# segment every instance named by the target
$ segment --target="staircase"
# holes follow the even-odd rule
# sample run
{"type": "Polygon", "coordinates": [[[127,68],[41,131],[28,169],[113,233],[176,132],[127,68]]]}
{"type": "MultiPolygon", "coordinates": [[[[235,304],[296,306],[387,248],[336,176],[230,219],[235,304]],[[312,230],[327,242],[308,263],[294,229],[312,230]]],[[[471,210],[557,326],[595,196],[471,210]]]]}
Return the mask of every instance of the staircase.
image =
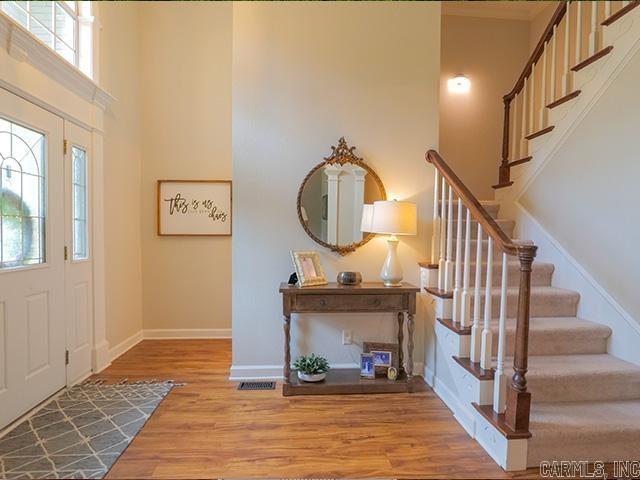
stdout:
{"type": "Polygon", "coordinates": [[[435,304],[433,330],[433,362],[426,361],[425,377],[462,425],[505,470],[516,470],[539,466],[542,461],[570,460],[596,462],[638,460],[640,451],[640,367],[607,353],[613,332],[600,318],[579,318],[580,293],[553,285],[554,263],[534,261],[538,248],[529,240],[515,238],[519,229],[512,214],[514,202],[528,180],[591,106],[609,80],[640,45],[640,2],[560,2],[558,7],[540,41],[511,92],[505,96],[505,121],[503,151],[495,200],[479,202],[435,150],[427,152],[426,158],[435,168],[434,210],[431,261],[420,264],[423,294],[435,304]]]}

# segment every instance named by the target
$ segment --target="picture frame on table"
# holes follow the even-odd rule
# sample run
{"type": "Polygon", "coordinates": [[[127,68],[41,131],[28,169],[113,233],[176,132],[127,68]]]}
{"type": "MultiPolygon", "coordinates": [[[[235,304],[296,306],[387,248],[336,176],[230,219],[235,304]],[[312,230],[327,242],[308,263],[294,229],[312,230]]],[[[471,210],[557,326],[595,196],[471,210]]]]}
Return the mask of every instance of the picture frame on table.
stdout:
{"type": "Polygon", "coordinates": [[[291,250],[291,255],[298,280],[297,285],[300,287],[306,287],[324,285],[328,283],[318,252],[314,251],[297,251],[291,250]]]}
{"type": "Polygon", "coordinates": [[[363,352],[372,354],[374,358],[375,371],[376,375],[386,376],[389,368],[392,367],[396,369],[399,374],[401,371],[401,367],[399,364],[399,345],[396,343],[370,342],[363,342],[363,352]]]}
{"type": "Polygon", "coordinates": [[[373,354],[369,353],[360,353],[360,377],[368,379],[375,379],[375,369],[374,358],[373,354]]]}

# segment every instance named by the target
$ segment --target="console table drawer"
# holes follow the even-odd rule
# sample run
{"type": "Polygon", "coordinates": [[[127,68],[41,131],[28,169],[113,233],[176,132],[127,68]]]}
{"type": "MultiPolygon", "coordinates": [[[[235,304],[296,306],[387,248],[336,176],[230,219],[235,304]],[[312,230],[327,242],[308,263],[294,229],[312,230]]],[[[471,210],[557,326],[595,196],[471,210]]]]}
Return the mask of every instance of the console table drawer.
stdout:
{"type": "Polygon", "coordinates": [[[296,295],[293,307],[294,311],[302,312],[304,311],[315,312],[332,311],[336,312],[371,311],[382,311],[405,310],[407,307],[406,296],[401,294],[373,295],[334,295],[306,294],[304,295],[296,295]]]}

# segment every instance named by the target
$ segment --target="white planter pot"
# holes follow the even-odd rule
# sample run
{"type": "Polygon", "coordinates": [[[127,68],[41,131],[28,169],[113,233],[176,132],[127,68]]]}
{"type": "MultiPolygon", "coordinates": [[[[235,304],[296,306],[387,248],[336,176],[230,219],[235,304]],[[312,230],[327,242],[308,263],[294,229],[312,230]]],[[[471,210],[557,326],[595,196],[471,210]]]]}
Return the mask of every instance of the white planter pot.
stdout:
{"type": "Polygon", "coordinates": [[[319,382],[325,379],[326,375],[326,373],[313,374],[306,374],[298,370],[297,374],[299,379],[306,382],[319,382]]]}

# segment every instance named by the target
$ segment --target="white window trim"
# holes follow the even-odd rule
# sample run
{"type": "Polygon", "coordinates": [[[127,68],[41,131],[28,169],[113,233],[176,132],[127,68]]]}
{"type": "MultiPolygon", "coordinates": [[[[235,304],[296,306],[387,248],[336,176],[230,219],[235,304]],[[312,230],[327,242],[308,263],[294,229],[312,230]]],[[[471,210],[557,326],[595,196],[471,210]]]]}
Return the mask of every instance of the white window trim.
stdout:
{"type": "Polygon", "coordinates": [[[83,99],[105,110],[116,99],[102,88],[89,77],[38,39],[32,34],[4,13],[0,12],[0,47],[4,48],[14,59],[28,63],[71,90],[83,99]]]}

